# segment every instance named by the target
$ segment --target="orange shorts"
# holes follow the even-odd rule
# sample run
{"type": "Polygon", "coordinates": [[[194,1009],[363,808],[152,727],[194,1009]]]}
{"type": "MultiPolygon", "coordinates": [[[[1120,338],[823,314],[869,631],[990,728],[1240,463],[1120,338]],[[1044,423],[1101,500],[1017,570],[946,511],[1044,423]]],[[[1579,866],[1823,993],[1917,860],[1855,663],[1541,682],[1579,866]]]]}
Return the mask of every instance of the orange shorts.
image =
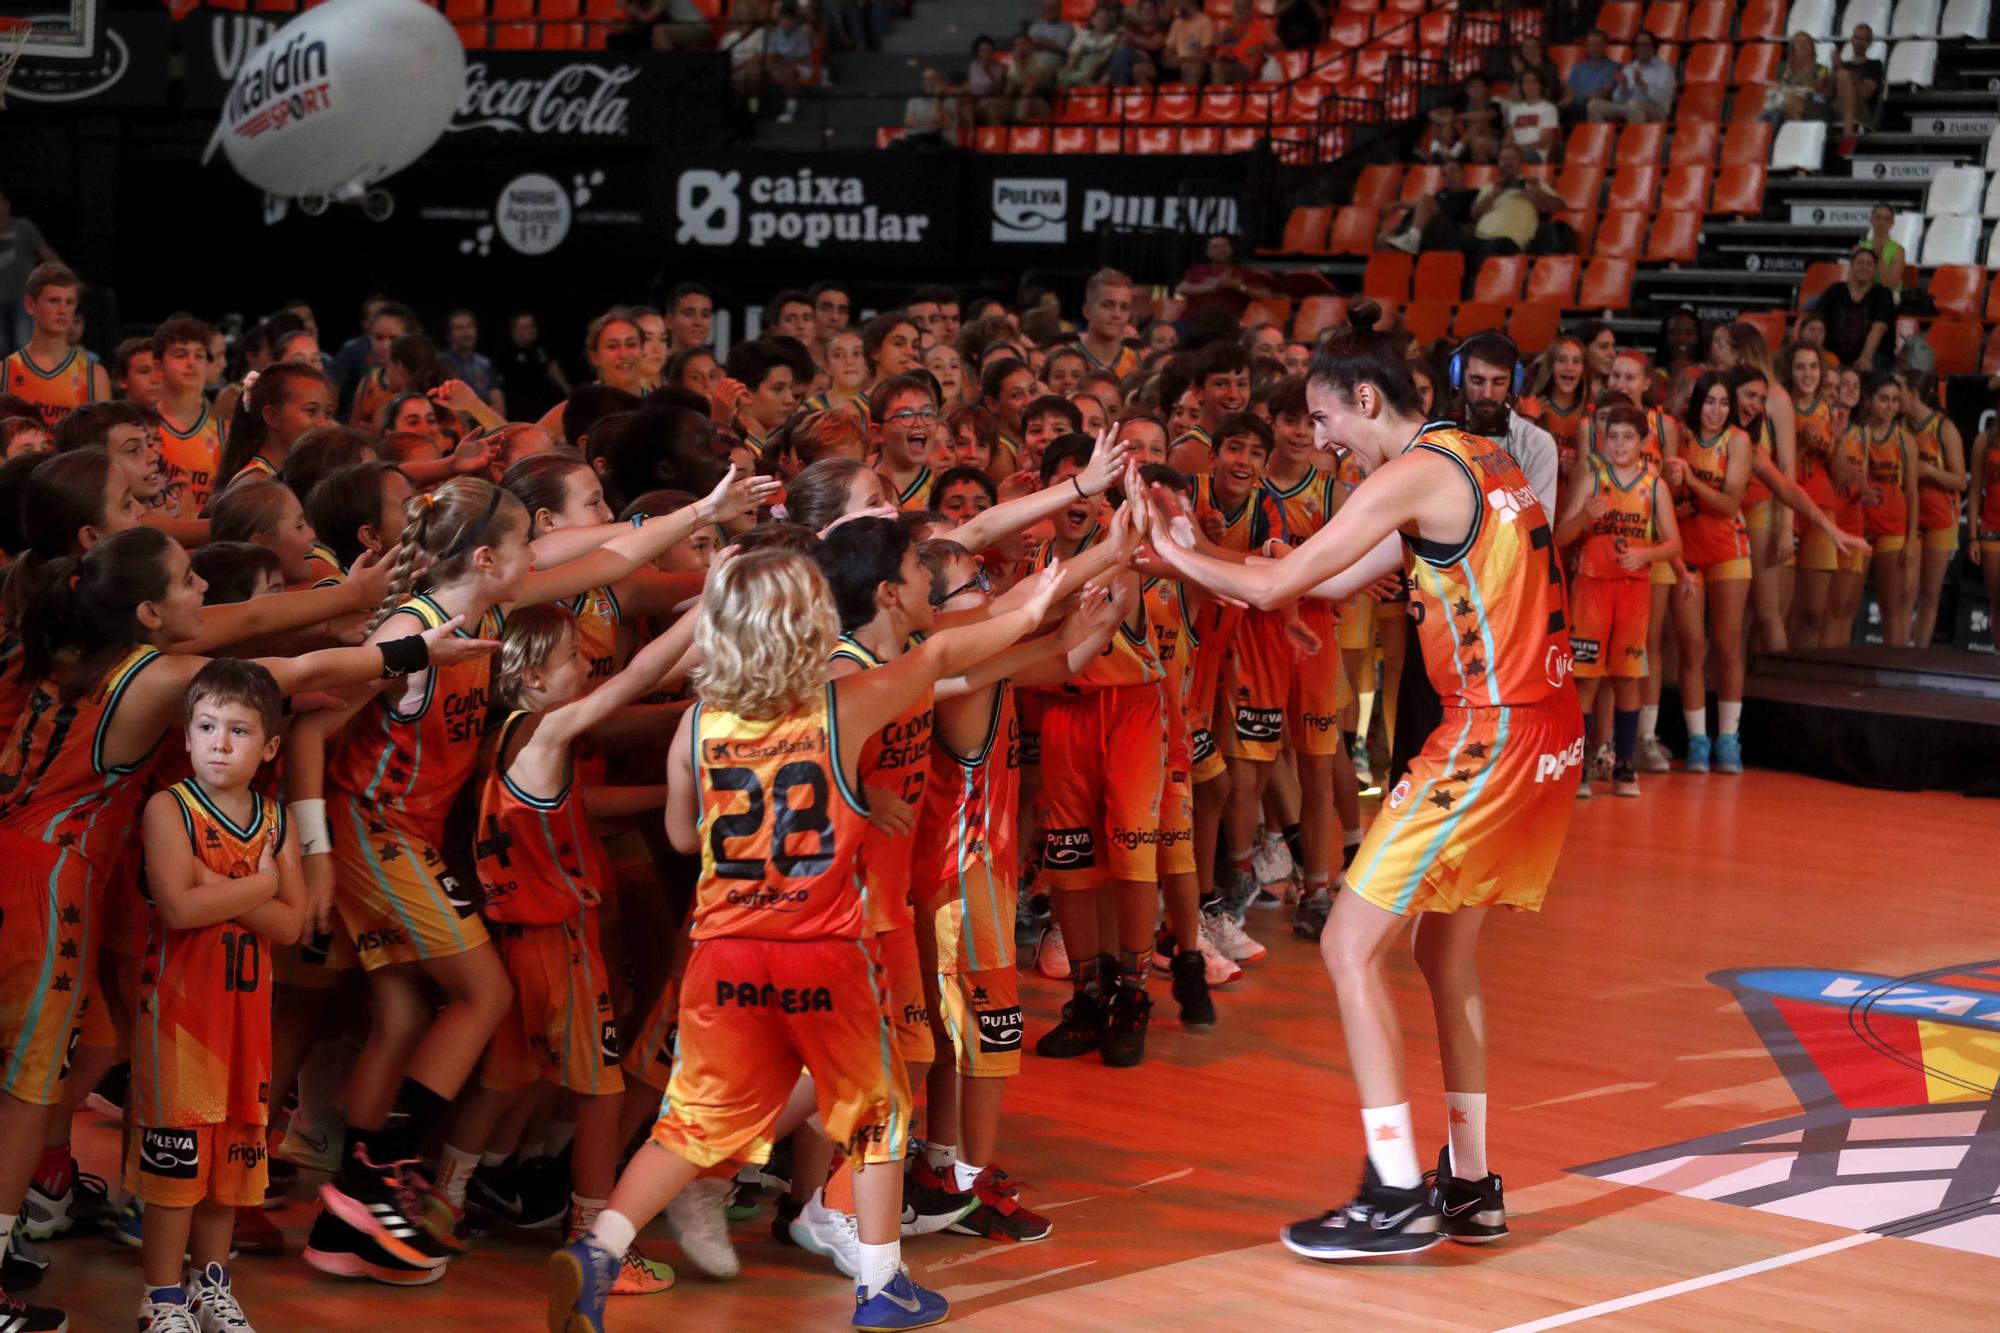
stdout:
{"type": "Polygon", "coordinates": [[[695,942],[682,988],[677,1058],[651,1141],[702,1168],[737,1159],[766,1162],[773,1145],[771,1131],[803,1069],[813,1077],[819,1112],[828,1136],[855,1165],[902,1162],[912,1106],[907,1072],[890,1036],[870,941],[847,939],[776,941],[727,937],[695,942]]]}
{"type": "Polygon", "coordinates": [[[881,969],[878,979],[885,999],[885,1014],[903,1062],[930,1062],[935,1057],[935,1044],[923,982],[923,968],[918,955],[914,925],[876,933],[876,956],[881,969]]]}
{"type": "Polygon", "coordinates": [[[1158,857],[1158,874],[1162,879],[1170,875],[1195,874],[1196,868],[1193,841],[1192,783],[1188,771],[1170,770],[1162,793],[1159,818],[1158,857]]]}
{"type": "Polygon", "coordinates": [[[1205,727],[1191,731],[1191,762],[1190,775],[1192,783],[1197,785],[1211,781],[1227,772],[1226,760],[1211,730],[1205,727]]]}
{"type": "Polygon", "coordinates": [[[0,833],[0,1091],[32,1104],[53,1105],[61,1100],[70,1061],[88,1015],[99,956],[103,879],[79,852],[8,832],[0,833]]]}
{"type": "Polygon", "coordinates": [[[1090,889],[1111,880],[1156,881],[1160,797],[1166,774],[1162,687],[1135,684],[1051,698],[1044,712],[1044,867],[1052,890],[1090,889]]]}
{"type": "Polygon", "coordinates": [[[119,1012],[120,1005],[112,1003],[111,993],[104,983],[104,972],[107,967],[123,967],[126,973],[126,984],[119,993],[122,1003],[130,1005],[136,997],[138,969],[135,959],[106,950],[99,953],[99,965],[90,978],[77,1041],[78,1046],[113,1050],[121,1060],[129,1060],[131,1051],[130,1032],[132,1014],[119,1012]]]}
{"type": "Polygon", "coordinates": [[[1572,586],[1570,613],[1574,674],[1579,678],[1625,677],[1642,679],[1647,673],[1646,646],[1651,612],[1652,586],[1648,578],[1601,578],[1580,575],[1572,586]]]}
{"type": "Polygon", "coordinates": [[[1399,915],[1501,906],[1538,911],[1560,854],[1585,759],[1581,715],[1575,695],[1567,691],[1558,698],[1528,706],[1477,708],[1450,707],[1405,776],[1388,794],[1345,875],[1350,888],[1368,902],[1399,915]]]}
{"type": "Polygon", "coordinates": [[[489,937],[470,887],[459,884],[438,847],[441,831],[390,810],[368,806],[351,794],[337,790],[329,794],[327,815],[334,844],[335,905],[363,968],[370,970],[392,965],[463,954],[486,943],[489,937]]]}
{"type": "Polygon", "coordinates": [[[588,907],[577,918],[551,925],[494,924],[490,929],[514,988],[512,1007],[495,1032],[480,1070],[480,1086],[497,1091],[514,1091],[542,1080],[586,1097],[622,1093],[618,1036],[595,914],[588,907]]]}
{"type": "Polygon", "coordinates": [[[127,1187],[149,1206],[187,1209],[204,1202],[233,1207],[260,1207],[264,1202],[268,1185],[266,1126],[236,1121],[188,1127],[141,1127],[133,1136],[127,1156],[125,1174],[127,1187]]]}
{"type": "Polygon", "coordinates": [[[679,979],[670,977],[628,1047],[622,1066],[622,1074],[625,1079],[643,1084],[664,1094],[672,1073],[676,1041],[680,991],[679,979]]]}
{"type": "Polygon", "coordinates": [[[1287,737],[1298,752],[1329,756],[1341,750],[1340,712],[1352,698],[1337,640],[1333,608],[1325,602],[1309,600],[1299,605],[1299,621],[1319,638],[1322,648],[1310,657],[1297,659],[1282,616],[1270,612],[1249,616],[1237,641],[1235,715],[1227,747],[1228,755],[1258,762],[1274,762],[1287,737]]]}
{"type": "Polygon", "coordinates": [[[1345,651],[1366,651],[1375,647],[1377,637],[1375,609],[1382,604],[1364,592],[1336,604],[1337,624],[1336,637],[1339,648],[1345,651]]]}
{"type": "Polygon", "coordinates": [[[107,952],[121,954],[128,958],[140,958],[145,952],[153,913],[141,888],[142,839],[134,839],[119,858],[106,882],[103,913],[102,948],[107,952]]]}
{"type": "Polygon", "coordinates": [[[959,1074],[971,1077],[1007,1077],[1019,1073],[1024,1026],[1019,997],[1019,973],[1012,965],[991,970],[938,975],[940,1017],[952,1041],[959,1074]]]}

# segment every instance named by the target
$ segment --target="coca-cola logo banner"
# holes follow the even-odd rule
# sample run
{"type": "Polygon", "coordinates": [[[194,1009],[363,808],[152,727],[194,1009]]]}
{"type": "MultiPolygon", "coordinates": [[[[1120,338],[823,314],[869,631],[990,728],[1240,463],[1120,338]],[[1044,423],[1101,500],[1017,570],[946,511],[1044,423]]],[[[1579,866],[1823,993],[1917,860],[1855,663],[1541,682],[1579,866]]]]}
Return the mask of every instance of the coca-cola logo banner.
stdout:
{"type": "Polygon", "coordinates": [[[522,69],[484,59],[467,63],[465,87],[450,132],[481,131],[538,136],[575,136],[601,140],[623,138],[632,133],[632,106],[629,90],[643,75],[638,63],[575,59],[556,65],[522,69]]]}

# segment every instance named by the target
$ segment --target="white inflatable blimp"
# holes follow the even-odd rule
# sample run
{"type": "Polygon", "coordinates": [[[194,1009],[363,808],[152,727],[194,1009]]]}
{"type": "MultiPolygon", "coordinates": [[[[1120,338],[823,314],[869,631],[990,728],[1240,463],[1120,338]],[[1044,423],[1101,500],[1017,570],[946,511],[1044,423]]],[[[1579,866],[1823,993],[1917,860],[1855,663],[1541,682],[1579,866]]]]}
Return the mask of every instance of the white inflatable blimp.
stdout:
{"type": "Polygon", "coordinates": [[[451,120],[464,89],[465,51],[456,31],[437,9],[419,0],[329,0],[280,27],[240,67],[204,161],[220,146],[239,175],[273,196],[297,201],[304,212],[317,215],[331,203],[359,203],[371,218],[387,217],[394,200],[376,184],[414,162],[438,140],[451,120]]]}

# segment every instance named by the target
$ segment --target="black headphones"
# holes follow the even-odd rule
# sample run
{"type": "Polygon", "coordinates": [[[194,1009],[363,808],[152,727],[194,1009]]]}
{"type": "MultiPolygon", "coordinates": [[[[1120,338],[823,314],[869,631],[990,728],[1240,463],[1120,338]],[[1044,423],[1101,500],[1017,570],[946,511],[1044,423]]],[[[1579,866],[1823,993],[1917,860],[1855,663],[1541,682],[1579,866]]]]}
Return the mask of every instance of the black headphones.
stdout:
{"type": "Polygon", "coordinates": [[[1518,399],[1524,387],[1526,367],[1517,347],[1509,336],[1498,330],[1486,330],[1475,334],[1460,343],[1451,355],[1447,364],[1447,375],[1449,386],[1454,393],[1463,392],[1463,374],[1467,347],[1476,339],[1490,336],[1504,342],[1513,355],[1514,367],[1512,377],[1511,394],[1518,399]]]}

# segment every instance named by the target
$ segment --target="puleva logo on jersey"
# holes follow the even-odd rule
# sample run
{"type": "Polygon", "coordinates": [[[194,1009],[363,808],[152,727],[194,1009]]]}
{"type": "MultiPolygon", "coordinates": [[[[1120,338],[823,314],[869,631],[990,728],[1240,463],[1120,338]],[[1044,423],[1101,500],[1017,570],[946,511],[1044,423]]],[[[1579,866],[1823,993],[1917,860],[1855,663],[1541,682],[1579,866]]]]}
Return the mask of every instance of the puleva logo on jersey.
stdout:
{"type": "Polygon", "coordinates": [[[1022,1009],[1018,1005],[1007,1009],[977,1013],[979,1051],[983,1053],[1004,1053],[1018,1050],[1022,1043],[1024,1024],[1022,1009]]]}
{"type": "Polygon", "coordinates": [[[237,79],[228,97],[225,113],[232,133],[244,139],[253,138],[332,108],[328,50],[325,41],[300,34],[259,52],[237,79]]]}
{"type": "Polygon", "coordinates": [[[142,1172],[164,1178],[191,1180],[197,1178],[199,1167],[199,1137],[194,1129],[148,1128],[143,1131],[139,1149],[142,1172]]]}
{"type": "Polygon", "coordinates": [[[1094,868],[1096,864],[1093,835],[1087,828],[1048,829],[1045,835],[1044,861],[1050,869],[1073,870],[1094,868]]]}
{"type": "Polygon", "coordinates": [[[1537,762],[1535,781],[1539,783],[1559,780],[1565,772],[1582,764],[1585,745],[1580,737],[1562,751],[1539,755],[1537,762]]]}

